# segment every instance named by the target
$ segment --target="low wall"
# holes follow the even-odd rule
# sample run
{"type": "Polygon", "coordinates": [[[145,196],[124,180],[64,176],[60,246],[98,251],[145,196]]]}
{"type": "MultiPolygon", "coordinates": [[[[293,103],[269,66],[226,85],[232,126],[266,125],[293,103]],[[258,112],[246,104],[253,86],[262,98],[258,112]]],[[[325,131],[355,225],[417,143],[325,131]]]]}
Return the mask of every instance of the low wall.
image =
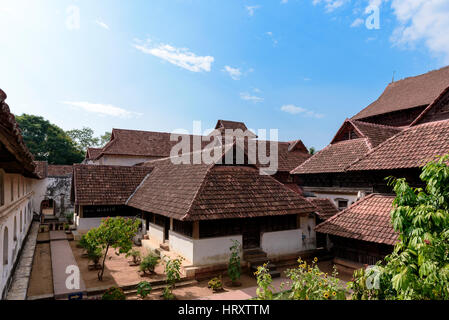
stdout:
{"type": "Polygon", "coordinates": [[[170,250],[180,255],[190,262],[193,263],[194,241],[192,238],[182,235],[173,231],[169,231],[169,242],[170,250]]]}
{"type": "Polygon", "coordinates": [[[291,254],[299,252],[304,250],[302,243],[302,229],[296,229],[294,230],[290,230],[274,232],[267,232],[262,234],[261,239],[261,249],[267,253],[268,257],[276,257],[282,255],[291,254]]]}
{"type": "Polygon", "coordinates": [[[156,242],[163,243],[164,241],[164,227],[151,223],[149,223],[149,227],[148,234],[151,240],[158,241],[156,242]]]}
{"type": "Polygon", "coordinates": [[[229,249],[233,244],[231,240],[236,240],[242,245],[242,235],[235,235],[233,236],[229,236],[223,237],[194,240],[193,255],[193,259],[192,263],[195,265],[204,265],[226,263],[229,261],[230,255],[230,251],[229,249]]]}

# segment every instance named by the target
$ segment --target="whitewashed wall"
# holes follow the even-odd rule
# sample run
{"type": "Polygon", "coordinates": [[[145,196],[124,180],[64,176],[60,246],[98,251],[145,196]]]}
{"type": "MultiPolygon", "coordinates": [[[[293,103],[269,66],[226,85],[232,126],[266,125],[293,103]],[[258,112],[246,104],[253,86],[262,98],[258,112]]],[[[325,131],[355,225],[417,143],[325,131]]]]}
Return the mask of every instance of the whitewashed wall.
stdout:
{"type": "Polygon", "coordinates": [[[237,240],[242,245],[242,235],[235,235],[233,236],[229,236],[223,237],[194,240],[193,257],[193,261],[194,265],[202,265],[217,264],[226,263],[229,261],[230,253],[230,248],[233,244],[231,240],[237,240]]]}
{"type": "Polygon", "coordinates": [[[148,234],[151,240],[153,240],[157,242],[162,243],[164,242],[164,227],[151,223],[149,223],[149,227],[148,234]]]}
{"type": "Polygon", "coordinates": [[[267,253],[268,257],[275,257],[288,254],[296,253],[304,250],[302,243],[302,229],[296,229],[294,230],[289,230],[273,232],[267,232],[262,234],[261,239],[261,249],[267,253]]]}
{"type": "Polygon", "coordinates": [[[0,206],[0,300],[5,293],[6,286],[10,278],[13,267],[17,260],[19,253],[30,227],[32,220],[32,215],[29,204],[31,203],[33,194],[30,187],[24,188],[22,184],[31,181],[19,175],[9,174],[4,174],[5,205],[0,206]],[[5,230],[8,230],[7,245],[7,259],[8,263],[4,265],[4,247],[6,244],[4,240],[5,230]],[[14,195],[13,200],[11,200],[11,178],[13,182],[14,195]],[[22,183],[17,193],[17,184],[19,180],[22,183]]]}
{"type": "Polygon", "coordinates": [[[348,207],[357,201],[357,194],[338,194],[324,193],[314,192],[315,195],[319,198],[323,198],[331,200],[336,205],[334,206],[338,207],[338,200],[339,200],[343,199],[348,200],[348,207]]]}
{"type": "Polygon", "coordinates": [[[193,254],[194,256],[194,240],[191,238],[180,234],[170,230],[169,235],[169,242],[170,250],[180,255],[193,264],[194,259],[193,254]]]}

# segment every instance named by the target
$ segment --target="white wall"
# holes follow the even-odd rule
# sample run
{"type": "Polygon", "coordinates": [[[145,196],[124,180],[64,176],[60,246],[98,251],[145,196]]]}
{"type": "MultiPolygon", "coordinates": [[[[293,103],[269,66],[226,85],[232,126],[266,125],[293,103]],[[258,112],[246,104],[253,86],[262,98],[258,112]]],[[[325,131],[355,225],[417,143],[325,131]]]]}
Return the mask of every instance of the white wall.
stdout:
{"type": "Polygon", "coordinates": [[[32,186],[35,195],[33,202],[33,209],[36,213],[40,213],[40,208],[41,202],[45,199],[51,199],[55,202],[56,210],[56,216],[60,216],[62,212],[67,213],[74,211],[73,207],[70,202],[71,180],[71,175],[66,177],[49,177],[39,180],[35,180],[32,186]],[[61,199],[64,198],[64,208],[61,208],[61,199]],[[62,193],[65,196],[61,196],[62,193]]]}
{"type": "Polygon", "coordinates": [[[289,230],[273,232],[267,232],[262,234],[261,239],[261,249],[270,257],[276,257],[282,255],[290,254],[299,252],[304,250],[302,240],[302,229],[296,229],[294,230],[289,230]]]}
{"type": "Polygon", "coordinates": [[[193,263],[194,257],[193,258],[194,250],[194,240],[191,238],[180,234],[170,230],[169,235],[169,242],[170,250],[180,255],[190,262],[193,263]]]}
{"type": "Polygon", "coordinates": [[[148,234],[151,240],[153,240],[157,242],[162,243],[164,242],[164,227],[151,223],[149,223],[149,227],[148,234]]]}
{"type": "Polygon", "coordinates": [[[25,188],[21,185],[19,189],[19,193],[17,193],[17,182],[30,182],[30,180],[18,175],[10,174],[4,174],[5,204],[0,207],[0,299],[2,294],[5,289],[7,284],[10,279],[12,270],[32,222],[32,215],[29,204],[31,203],[33,194],[31,191],[31,187],[25,188]],[[5,266],[3,252],[5,244],[4,237],[6,228],[8,232],[7,244],[8,248],[8,262],[5,266]],[[13,193],[14,197],[11,202],[11,178],[13,181],[13,193]],[[14,228],[14,217],[16,220],[16,228],[14,228]]]}
{"type": "Polygon", "coordinates": [[[242,236],[238,235],[214,238],[198,239],[193,239],[170,230],[170,250],[182,256],[191,263],[196,266],[228,263],[230,256],[230,247],[233,245],[232,240],[236,240],[242,243],[242,236]]]}
{"type": "Polygon", "coordinates": [[[331,199],[338,209],[338,203],[337,199],[344,199],[348,200],[348,207],[357,201],[357,194],[338,194],[326,193],[312,192],[319,198],[331,199]]]}
{"type": "Polygon", "coordinates": [[[316,236],[315,227],[316,225],[314,216],[310,217],[301,217],[300,220],[301,227],[302,233],[301,240],[302,244],[302,250],[311,250],[316,248],[316,236]]]}

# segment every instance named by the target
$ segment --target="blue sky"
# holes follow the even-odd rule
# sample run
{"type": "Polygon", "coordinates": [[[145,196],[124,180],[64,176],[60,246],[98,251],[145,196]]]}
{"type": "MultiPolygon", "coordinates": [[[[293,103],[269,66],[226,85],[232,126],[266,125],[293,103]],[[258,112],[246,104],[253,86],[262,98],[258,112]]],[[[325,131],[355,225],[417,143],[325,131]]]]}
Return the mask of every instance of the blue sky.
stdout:
{"type": "Polygon", "coordinates": [[[229,0],[131,0],[127,1],[111,0],[0,0],[0,86],[8,95],[8,102],[13,112],[41,115],[66,130],[86,126],[93,128],[98,135],[115,128],[167,131],[183,128],[192,131],[192,121],[201,120],[205,129],[213,127],[218,119],[243,121],[252,129],[279,129],[279,140],[302,139],[306,145],[321,148],[328,144],[345,118],[350,117],[376,99],[391,80],[394,72],[397,79],[426,72],[449,64],[449,1],[445,0],[229,0]],[[366,21],[375,12],[366,9],[370,4],[379,8],[379,29],[366,27],[366,21]]]}

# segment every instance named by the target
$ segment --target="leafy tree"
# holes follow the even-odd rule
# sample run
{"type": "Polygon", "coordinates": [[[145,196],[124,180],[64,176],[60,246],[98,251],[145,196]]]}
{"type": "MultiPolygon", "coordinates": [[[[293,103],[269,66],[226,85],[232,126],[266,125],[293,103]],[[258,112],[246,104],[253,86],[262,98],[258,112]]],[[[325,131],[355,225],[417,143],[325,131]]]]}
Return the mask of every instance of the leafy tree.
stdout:
{"type": "Polygon", "coordinates": [[[105,132],[105,134],[100,137],[100,146],[103,146],[109,142],[111,138],[112,133],[110,132],[105,132]]]}
{"type": "Polygon", "coordinates": [[[365,272],[357,272],[354,276],[356,289],[352,299],[393,299],[408,300],[449,299],[449,168],[448,164],[449,154],[428,163],[423,169],[420,178],[427,185],[424,189],[410,187],[404,179],[389,178],[389,184],[393,186],[396,196],[391,214],[392,222],[395,231],[399,232],[399,242],[395,245],[393,253],[386,257],[384,263],[380,262],[372,269],[365,272]]]}
{"type": "Polygon", "coordinates": [[[95,147],[99,145],[100,139],[101,138],[98,138],[94,137],[94,132],[91,128],[85,127],[81,128],[83,129],[75,129],[68,131],[67,132],[68,136],[75,142],[78,149],[79,150],[84,153],[86,152],[87,148],[91,147],[95,147]]]}
{"type": "Polygon", "coordinates": [[[34,155],[35,160],[46,161],[51,164],[55,164],[70,165],[74,163],[80,163],[84,158],[84,154],[77,149],[75,144],[69,136],[62,129],[46,120],[42,117],[24,114],[20,116],[16,116],[16,119],[20,127],[25,142],[30,151],[34,155]]]}
{"type": "Polygon", "coordinates": [[[309,149],[309,153],[312,155],[314,155],[316,153],[316,149],[314,147],[310,147],[309,149]]]}
{"type": "Polygon", "coordinates": [[[232,240],[233,244],[230,248],[231,254],[231,256],[228,265],[228,274],[230,278],[233,285],[236,285],[237,280],[240,279],[241,273],[241,269],[240,248],[240,243],[236,240],[232,240]]]}
{"type": "Polygon", "coordinates": [[[105,261],[110,247],[114,248],[118,254],[127,254],[132,248],[133,242],[132,238],[136,235],[139,225],[139,221],[135,219],[131,219],[120,217],[111,218],[109,217],[102,220],[101,225],[97,228],[91,229],[87,234],[87,240],[103,249],[103,260],[101,269],[98,274],[98,280],[103,280],[105,261]]]}

